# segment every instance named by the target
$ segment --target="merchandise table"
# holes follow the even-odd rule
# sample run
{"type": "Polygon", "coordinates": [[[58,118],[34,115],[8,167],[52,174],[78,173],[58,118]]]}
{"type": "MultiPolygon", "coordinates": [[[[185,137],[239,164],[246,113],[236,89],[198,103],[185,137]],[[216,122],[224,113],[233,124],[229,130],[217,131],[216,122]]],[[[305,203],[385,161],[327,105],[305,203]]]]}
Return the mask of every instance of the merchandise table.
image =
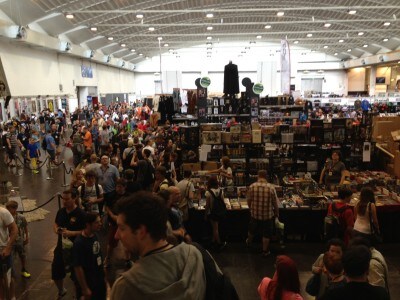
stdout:
{"type": "MultiPolygon", "coordinates": [[[[284,239],[289,240],[300,236],[302,240],[311,241],[321,241],[323,237],[324,218],[327,213],[327,209],[321,209],[299,208],[280,208],[280,216],[279,220],[285,224],[284,239]]],[[[248,225],[250,218],[250,211],[247,209],[235,209],[233,210],[228,210],[226,217],[220,224],[220,233],[222,237],[229,241],[244,241],[247,236],[248,225]]],[[[378,218],[384,242],[400,242],[400,205],[385,205],[381,206],[377,205],[378,218]]],[[[205,220],[204,214],[205,210],[192,210],[190,216],[190,221],[187,228],[194,240],[199,241],[203,240],[211,236],[211,228],[210,223],[205,220]]]]}

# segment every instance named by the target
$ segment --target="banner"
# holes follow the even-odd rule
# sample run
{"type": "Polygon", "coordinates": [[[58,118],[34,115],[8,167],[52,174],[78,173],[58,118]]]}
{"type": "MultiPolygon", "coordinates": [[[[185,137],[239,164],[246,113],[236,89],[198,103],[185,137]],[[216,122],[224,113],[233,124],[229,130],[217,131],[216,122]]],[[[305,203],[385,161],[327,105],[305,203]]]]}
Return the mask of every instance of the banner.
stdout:
{"type": "Polygon", "coordinates": [[[281,40],[281,50],[280,54],[281,60],[281,93],[289,95],[290,93],[290,79],[291,75],[290,60],[290,53],[289,44],[287,40],[285,39],[286,40],[281,40]]]}

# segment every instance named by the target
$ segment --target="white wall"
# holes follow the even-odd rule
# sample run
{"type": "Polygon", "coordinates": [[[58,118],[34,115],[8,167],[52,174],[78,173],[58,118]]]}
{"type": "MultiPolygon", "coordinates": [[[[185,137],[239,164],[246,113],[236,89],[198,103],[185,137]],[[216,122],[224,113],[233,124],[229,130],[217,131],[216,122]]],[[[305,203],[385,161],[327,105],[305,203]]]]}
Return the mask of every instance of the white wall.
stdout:
{"type": "Polygon", "coordinates": [[[70,56],[58,54],[54,52],[32,48],[16,43],[1,42],[0,47],[0,55],[2,59],[4,69],[12,96],[61,95],[76,95],[75,86],[98,86],[98,93],[133,93],[135,86],[135,77],[133,72],[90,62],[70,56]],[[91,65],[93,72],[93,78],[83,78],[81,75],[81,64],[91,65]],[[61,84],[63,89],[61,92],[59,86],[61,84]]]}
{"type": "Polygon", "coordinates": [[[364,68],[356,68],[348,70],[348,80],[349,84],[348,89],[350,91],[364,91],[365,89],[366,73],[366,69],[364,68]]]}

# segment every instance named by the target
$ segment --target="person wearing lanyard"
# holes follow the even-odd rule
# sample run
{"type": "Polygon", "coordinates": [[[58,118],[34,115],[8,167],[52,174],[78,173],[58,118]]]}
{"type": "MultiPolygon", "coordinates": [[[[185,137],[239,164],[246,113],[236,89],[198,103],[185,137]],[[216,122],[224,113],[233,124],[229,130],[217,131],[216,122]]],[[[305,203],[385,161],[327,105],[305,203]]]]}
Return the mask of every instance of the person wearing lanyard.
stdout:
{"type": "Polygon", "coordinates": [[[340,159],[340,154],[337,150],[332,152],[331,160],[328,160],[325,165],[321,173],[319,183],[322,184],[324,183],[327,189],[330,190],[334,189],[335,186],[342,184],[345,178],[345,172],[346,168],[344,164],[340,159]]]}
{"type": "MultiPolygon", "coordinates": [[[[119,177],[119,171],[114,165],[110,164],[110,158],[106,155],[101,156],[101,163],[96,169],[96,174],[98,179],[98,183],[103,187],[103,191],[104,203],[109,203],[115,195],[116,182],[119,177]]],[[[99,203],[99,209],[101,215],[103,212],[103,203],[99,203]]]]}

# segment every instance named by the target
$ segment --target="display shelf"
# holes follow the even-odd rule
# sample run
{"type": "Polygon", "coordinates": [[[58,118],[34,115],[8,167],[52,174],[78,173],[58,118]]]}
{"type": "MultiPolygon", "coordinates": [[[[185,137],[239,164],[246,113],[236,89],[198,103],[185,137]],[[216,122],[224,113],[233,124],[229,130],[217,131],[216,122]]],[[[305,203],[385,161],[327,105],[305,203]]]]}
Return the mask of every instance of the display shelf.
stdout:
{"type": "Polygon", "coordinates": [[[259,106],[260,109],[265,108],[278,108],[282,109],[295,108],[304,108],[304,106],[302,105],[259,105],[259,106]]]}

